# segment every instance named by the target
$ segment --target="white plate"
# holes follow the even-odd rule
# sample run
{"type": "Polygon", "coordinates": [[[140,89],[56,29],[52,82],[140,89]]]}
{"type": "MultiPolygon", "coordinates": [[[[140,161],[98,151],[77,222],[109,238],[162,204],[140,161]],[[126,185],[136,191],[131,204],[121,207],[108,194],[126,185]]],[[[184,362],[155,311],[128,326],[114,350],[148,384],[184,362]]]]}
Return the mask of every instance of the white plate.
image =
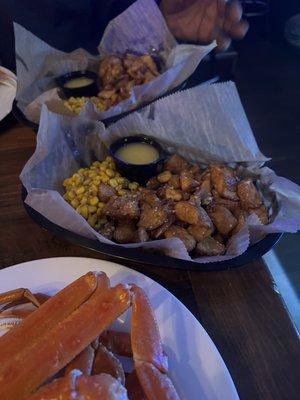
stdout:
{"type": "MultiPolygon", "coordinates": [[[[6,291],[19,287],[25,287],[37,292],[52,294],[88,271],[99,270],[105,271],[111,279],[112,284],[121,283],[135,283],[142,287],[149,297],[157,318],[164,347],[169,357],[170,375],[182,400],[238,400],[239,398],[229,373],[222,359],[215,346],[201,325],[182,303],[163,287],[151,279],[138,272],[117,264],[100,260],[84,258],[67,257],[65,258],[53,258],[33,261],[0,270],[0,292],[6,291]]],[[[119,330],[129,330],[129,320],[126,316],[119,319],[116,323],[119,330]]]]}

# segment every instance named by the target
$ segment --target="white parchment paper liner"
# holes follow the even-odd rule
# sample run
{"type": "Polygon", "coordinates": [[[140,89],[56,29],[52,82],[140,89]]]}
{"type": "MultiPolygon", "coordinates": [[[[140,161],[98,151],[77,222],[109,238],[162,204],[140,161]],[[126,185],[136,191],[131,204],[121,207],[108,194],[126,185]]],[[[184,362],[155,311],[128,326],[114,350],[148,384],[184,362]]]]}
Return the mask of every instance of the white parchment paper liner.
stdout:
{"type": "MultiPolygon", "coordinates": [[[[192,74],[202,59],[215,47],[215,42],[207,46],[179,45],[168,29],[164,19],[155,1],[151,0],[138,0],[130,7],[110,22],[105,31],[98,49],[100,57],[110,54],[123,54],[129,50],[142,53],[148,53],[153,49],[158,50],[164,61],[164,69],[160,75],[152,81],[146,84],[133,87],[131,97],[104,112],[98,112],[99,119],[108,118],[130,110],[157,98],[181,84],[192,74]]],[[[38,123],[41,107],[43,100],[54,101],[60,100],[57,91],[51,91],[39,98],[46,91],[53,89],[55,85],[54,78],[70,71],[89,69],[97,71],[97,66],[99,62],[99,57],[94,57],[82,49],[78,49],[68,54],[53,48],[16,23],[14,27],[15,33],[17,73],[19,83],[17,95],[18,105],[29,120],[38,123]]],[[[54,111],[65,114],[65,108],[61,100],[60,111],[56,103],[54,111]]],[[[52,110],[51,105],[47,106],[52,110]]]]}
{"type": "MultiPolygon", "coordinates": [[[[26,203],[56,224],[89,238],[96,238],[102,242],[112,243],[94,231],[87,223],[62,197],[62,181],[73,174],[80,167],[66,139],[66,135],[70,134],[81,157],[89,165],[93,158],[103,159],[105,148],[102,143],[108,144],[120,137],[137,133],[143,133],[155,137],[171,151],[174,150],[189,160],[204,163],[213,162],[228,163],[245,162],[249,168],[249,174],[254,174],[260,177],[260,188],[266,195],[266,201],[272,209],[272,221],[268,226],[261,225],[257,217],[252,214],[248,219],[248,225],[236,235],[231,238],[226,254],[219,257],[200,257],[194,260],[202,263],[229,259],[241,254],[247,249],[250,243],[254,242],[263,234],[271,232],[296,232],[300,227],[300,187],[286,179],[277,176],[268,168],[262,166],[268,159],[260,152],[243,109],[234,84],[230,82],[206,86],[201,86],[174,94],[158,101],[140,111],[131,114],[105,129],[101,122],[80,116],[75,118],[57,115],[48,111],[44,105],[37,140],[37,149],[22,171],[21,179],[28,192],[26,203]]],[[[177,239],[167,239],[138,244],[125,245],[125,247],[141,247],[163,252],[174,257],[191,260],[181,241],[177,239]]]]}

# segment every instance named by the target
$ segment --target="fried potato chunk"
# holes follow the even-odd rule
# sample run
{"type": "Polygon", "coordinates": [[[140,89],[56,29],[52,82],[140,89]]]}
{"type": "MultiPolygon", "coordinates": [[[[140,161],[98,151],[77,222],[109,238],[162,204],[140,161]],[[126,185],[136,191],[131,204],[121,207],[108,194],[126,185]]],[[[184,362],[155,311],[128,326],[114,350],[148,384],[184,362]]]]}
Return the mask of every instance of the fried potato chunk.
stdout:
{"type": "Polygon", "coordinates": [[[247,210],[248,209],[257,208],[261,206],[262,204],[262,199],[252,180],[250,179],[245,179],[237,184],[237,192],[242,208],[247,210]]]}
{"type": "Polygon", "coordinates": [[[200,206],[195,205],[190,202],[186,201],[181,201],[176,203],[174,208],[176,217],[181,221],[193,225],[200,225],[209,229],[213,229],[213,225],[211,220],[209,216],[205,210],[200,206]]]}
{"type": "Polygon", "coordinates": [[[120,79],[124,74],[125,72],[122,61],[119,57],[115,56],[108,56],[101,60],[100,62],[99,71],[99,75],[102,80],[103,86],[113,83],[120,79]]]}
{"type": "Polygon", "coordinates": [[[109,221],[107,222],[99,228],[98,232],[106,238],[110,240],[112,240],[114,231],[115,229],[114,223],[111,221],[109,221]]]}
{"type": "Polygon", "coordinates": [[[189,224],[197,225],[199,221],[199,214],[198,207],[194,205],[187,201],[181,201],[176,204],[174,208],[176,217],[181,221],[185,222],[189,224]]]}
{"type": "Polygon", "coordinates": [[[208,237],[198,242],[196,248],[196,254],[199,256],[216,256],[224,254],[225,250],[225,246],[223,244],[211,237],[208,237]]]}
{"type": "Polygon", "coordinates": [[[166,188],[165,191],[164,195],[167,200],[171,200],[178,201],[182,200],[182,192],[179,190],[171,188],[166,188]]]}
{"type": "Polygon", "coordinates": [[[223,197],[232,200],[238,200],[238,197],[236,193],[236,189],[237,177],[234,170],[230,168],[226,167],[217,166],[217,165],[210,166],[211,180],[213,186],[222,198],[223,197]]]}
{"type": "Polygon", "coordinates": [[[113,238],[116,242],[124,244],[125,243],[129,243],[134,242],[135,237],[136,239],[136,234],[137,228],[135,223],[134,220],[126,219],[122,219],[117,222],[113,236],[113,238]]]}
{"type": "Polygon", "coordinates": [[[150,179],[147,183],[146,187],[151,190],[155,190],[159,188],[160,187],[160,183],[157,179],[157,177],[154,177],[150,179]]]}
{"type": "Polygon", "coordinates": [[[194,190],[199,186],[199,182],[196,180],[194,178],[192,173],[188,171],[182,171],[180,174],[180,180],[181,188],[183,192],[189,192],[194,190]]]}
{"type": "Polygon", "coordinates": [[[157,177],[157,179],[160,183],[164,183],[168,182],[171,178],[172,176],[171,172],[166,170],[166,171],[161,172],[157,177]]]}
{"type": "Polygon", "coordinates": [[[232,210],[231,210],[234,216],[237,220],[237,224],[236,225],[231,232],[231,235],[233,235],[237,233],[241,230],[242,230],[246,223],[247,216],[247,212],[243,210],[239,207],[237,207],[232,210]]]}
{"type": "Polygon", "coordinates": [[[267,209],[265,205],[263,205],[259,207],[254,209],[249,209],[248,212],[251,213],[255,213],[258,217],[261,223],[265,225],[268,224],[269,220],[268,213],[267,209]]]}
{"type": "Polygon", "coordinates": [[[137,197],[133,195],[133,196],[127,195],[129,196],[119,197],[115,196],[110,198],[110,199],[102,211],[105,215],[115,219],[124,219],[122,218],[136,219],[140,216],[140,212],[139,203],[137,197]]]}
{"type": "Polygon", "coordinates": [[[194,237],[196,241],[200,241],[207,237],[211,236],[212,232],[213,232],[213,228],[209,228],[205,226],[201,225],[190,225],[187,229],[190,234],[194,237]]]}
{"type": "Polygon", "coordinates": [[[174,189],[179,189],[181,187],[180,182],[180,176],[176,174],[172,174],[172,175],[169,181],[168,182],[168,186],[169,186],[174,189]]]}
{"type": "Polygon", "coordinates": [[[157,228],[166,222],[167,222],[168,218],[168,214],[166,208],[161,206],[161,204],[158,204],[154,206],[149,205],[148,203],[143,203],[142,206],[141,210],[140,219],[138,223],[138,226],[146,229],[147,230],[152,230],[157,228]]]}
{"type": "Polygon", "coordinates": [[[167,229],[164,233],[164,237],[167,238],[171,238],[175,237],[181,239],[184,244],[188,252],[192,251],[196,245],[196,241],[192,235],[190,235],[186,229],[180,226],[174,225],[173,225],[167,229]]]}
{"type": "Polygon", "coordinates": [[[99,201],[106,203],[108,202],[110,198],[116,195],[116,193],[115,189],[111,186],[104,183],[100,183],[98,190],[98,195],[99,201]]]}
{"type": "Polygon", "coordinates": [[[223,206],[219,205],[213,205],[208,209],[207,210],[208,214],[219,232],[223,235],[227,236],[237,224],[237,220],[234,216],[228,209],[223,206]]]}
{"type": "Polygon", "coordinates": [[[164,169],[169,171],[173,173],[174,174],[179,174],[183,171],[188,169],[189,165],[183,158],[176,154],[172,154],[166,162],[164,168],[164,169]]]}

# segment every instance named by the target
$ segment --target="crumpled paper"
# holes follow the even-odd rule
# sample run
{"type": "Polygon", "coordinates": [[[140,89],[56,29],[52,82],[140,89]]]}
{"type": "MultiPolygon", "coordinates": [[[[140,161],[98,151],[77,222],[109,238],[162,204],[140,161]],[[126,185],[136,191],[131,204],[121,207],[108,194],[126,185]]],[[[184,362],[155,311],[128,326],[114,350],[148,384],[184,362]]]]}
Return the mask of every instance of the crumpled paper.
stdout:
{"type": "MultiPolygon", "coordinates": [[[[94,57],[82,49],[78,49],[68,54],[51,47],[18,24],[14,24],[16,49],[17,74],[19,82],[17,95],[18,105],[28,119],[38,124],[43,98],[43,93],[48,92],[44,95],[50,102],[60,100],[58,93],[50,90],[56,87],[54,78],[71,71],[88,69],[96,71],[101,57],[110,54],[124,54],[127,50],[142,53],[151,53],[154,49],[163,60],[164,67],[159,76],[149,83],[134,87],[130,98],[123,101],[117,105],[104,112],[98,112],[98,119],[104,119],[109,118],[125,112],[150,102],[183,83],[194,71],[202,59],[215,47],[215,42],[207,46],[185,45],[179,45],[168,29],[164,19],[155,1],[151,0],[139,0],[109,23],[98,48],[100,57],[94,57]]],[[[64,114],[65,108],[63,104],[58,111],[57,103],[55,111],[64,114]]]]}
{"type": "Polygon", "coordinates": [[[14,73],[4,67],[0,67],[0,122],[4,118],[10,113],[12,109],[12,105],[16,95],[17,85],[17,79],[14,73]]]}
{"type": "MultiPolygon", "coordinates": [[[[140,111],[131,114],[106,128],[102,122],[81,116],[74,118],[56,115],[43,108],[40,127],[37,137],[37,149],[22,171],[21,179],[28,192],[26,203],[51,221],[65,228],[89,238],[96,238],[101,242],[112,243],[93,230],[88,224],[62,197],[63,191],[62,182],[83,165],[88,165],[95,159],[103,159],[108,145],[119,137],[141,133],[155,137],[169,151],[175,151],[192,162],[205,163],[214,162],[232,164],[242,162],[249,167],[246,173],[259,177],[260,188],[270,209],[271,223],[263,226],[255,214],[250,216],[244,229],[231,238],[226,254],[218,257],[200,257],[193,260],[201,263],[231,259],[241,254],[260,237],[270,232],[296,232],[300,227],[300,187],[286,179],[279,177],[272,171],[263,165],[268,159],[262,154],[257,145],[234,84],[230,82],[204,86],[200,86],[168,96],[153,103],[140,111]]],[[[123,245],[127,247],[145,248],[160,251],[173,257],[192,260],[180,239],[166,239],[139,244],[123,245]]]]}

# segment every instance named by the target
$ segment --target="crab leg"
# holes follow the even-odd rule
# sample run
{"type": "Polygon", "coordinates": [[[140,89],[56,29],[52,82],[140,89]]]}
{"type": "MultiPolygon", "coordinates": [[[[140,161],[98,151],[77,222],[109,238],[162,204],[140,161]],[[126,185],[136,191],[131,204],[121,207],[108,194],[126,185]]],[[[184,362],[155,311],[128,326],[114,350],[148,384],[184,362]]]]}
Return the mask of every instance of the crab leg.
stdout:
{"type": "Polygon", "coordinates": [[[151,363],[140,361],[135,362],[135,366],[138,378],[141,385],[146,396],[147,400],[180,400],[175,388],[171,380],[167,375],[163,373],[151,363]]]}
{"type": "Polygon", "coordinates": [[[3,293],[0,294],[0,305],[4,305],[4,307],[0,307],[4,310],[6,305],[9,305],[14,302],[29,302],[38,307],[40,306],[40,303],[35,295],[33,295],[31,291],[27,289],[22,288],[16,289],[3,293]]]}
{"type": "Polygon", "coordinates": [[[89,345],[68,364],[65,369],[64,374],[65,376],[69,374],[72,370],[76,369],[80,370],[83,374],[87,375],[91,375],[92,370],[94,361],[95,353],[95,351],[91,345],[89,345]]]}
{"type": "Polygon", "coordinates": [[[126,332],[107,330],[101,334],[100,339],[101,343],[105,345],[109,350],[121,356],[130,357],[132,357],[131,339],[130,334],[130,333],[126,332]]]}
{"type": "Polygon", "coordinates": [[[140,383],[135,370],[133,370],[130,374],[126,376],[126,387],[129,399],[132,400],[147,400],[142,387],[140,383]]]}
{"type": "Polygon", "coordinates": [[[81,372],[77,370],[73,370],[66,376],[62,378],[58,378],[49,384],[42,387],[35,393],[33,395],[29,395],[25,400],[49,400],[58,399],[64,400],[75,399],[74,395],[76,388],[76,381],[79,376],[81,376],[81,372]]]}
{"type": "Polygon", "coordinates": [[[114,377],[120,381],[124,386],[125,382],[125,376],[122,364],[116,356],[111,352],[102,344],[100,343],[96,352],[92,373],[94,375],[102,373],[106,373],[114,377]]]}
{"type": "Polygon", "coordinates": [[[132,306],[131,337],[133,356],[137,376],[144,392],[146,396],[147,400],[180,400],[172,381],[166,374],[168,369],[167,361],[167,357],[163,350],[158,327],[152,308],[148,299],[142,289],[135,285],[132,285],[132,291],[133,295],[132,306]]]}
{"type": "Polygon", "coordinates": [[[158,327],[151,305],[147,297],[141,288],[135,285],[132,285],[132,291],[133,295],[132,308],[131,331],[131,342],[134,361],[145,361],[154,365],[162,372],[166,373],[168,370],[168,364],[167,357],[163,350],[162,344],[158,327]]]}
{"type": "MultiPolygon", "coordinates": [[[[25,345],[28,347],[40,336],[51,329],[52,327],[65,318],[86,300],[88,299],[97,287],[97,274],[90,272],[75,281],[62,290],[55,296],[51,298],[25,319],[22,323],[11,330],[5,335],[0,338],[0,372],[4,368],[6,363],[11,360],[13,354],[15,355],[22,351],[25,345]]],[[[106,281],[105,276],[103,279],[106,281]]]]}
{"type": "Polygon", "coordinates": [[[115,287],[104,291],[98,288],[91,297],[68,317],[34,340],[29,347],[26,345],[27,341],[24,337],[22,343],[24,350],[22,353],[22,363],[13,361],[7,365],[0,374],[0,399],[15,400],[22,398],[35,390],[47,379],[55,374],[74,358],[86,347],[106,328],[130,306],[130,290],[125,286],[120,284],[115,287]]]}
{"type": "Polygon", "coordinates": [[[25,400],[51,400],[56,399],[67,400],[72,399],[77,400],[81,399],[98,400],[128,400],[126,393],[126,389],[120,384],[120,382],[109,375],[103,374],[92,376],[88,376],[80,375],[79,371],[74,370],[66,377],[60,378],[48,385],[43,387],[34,394],[26,398],[25,400]]]}

